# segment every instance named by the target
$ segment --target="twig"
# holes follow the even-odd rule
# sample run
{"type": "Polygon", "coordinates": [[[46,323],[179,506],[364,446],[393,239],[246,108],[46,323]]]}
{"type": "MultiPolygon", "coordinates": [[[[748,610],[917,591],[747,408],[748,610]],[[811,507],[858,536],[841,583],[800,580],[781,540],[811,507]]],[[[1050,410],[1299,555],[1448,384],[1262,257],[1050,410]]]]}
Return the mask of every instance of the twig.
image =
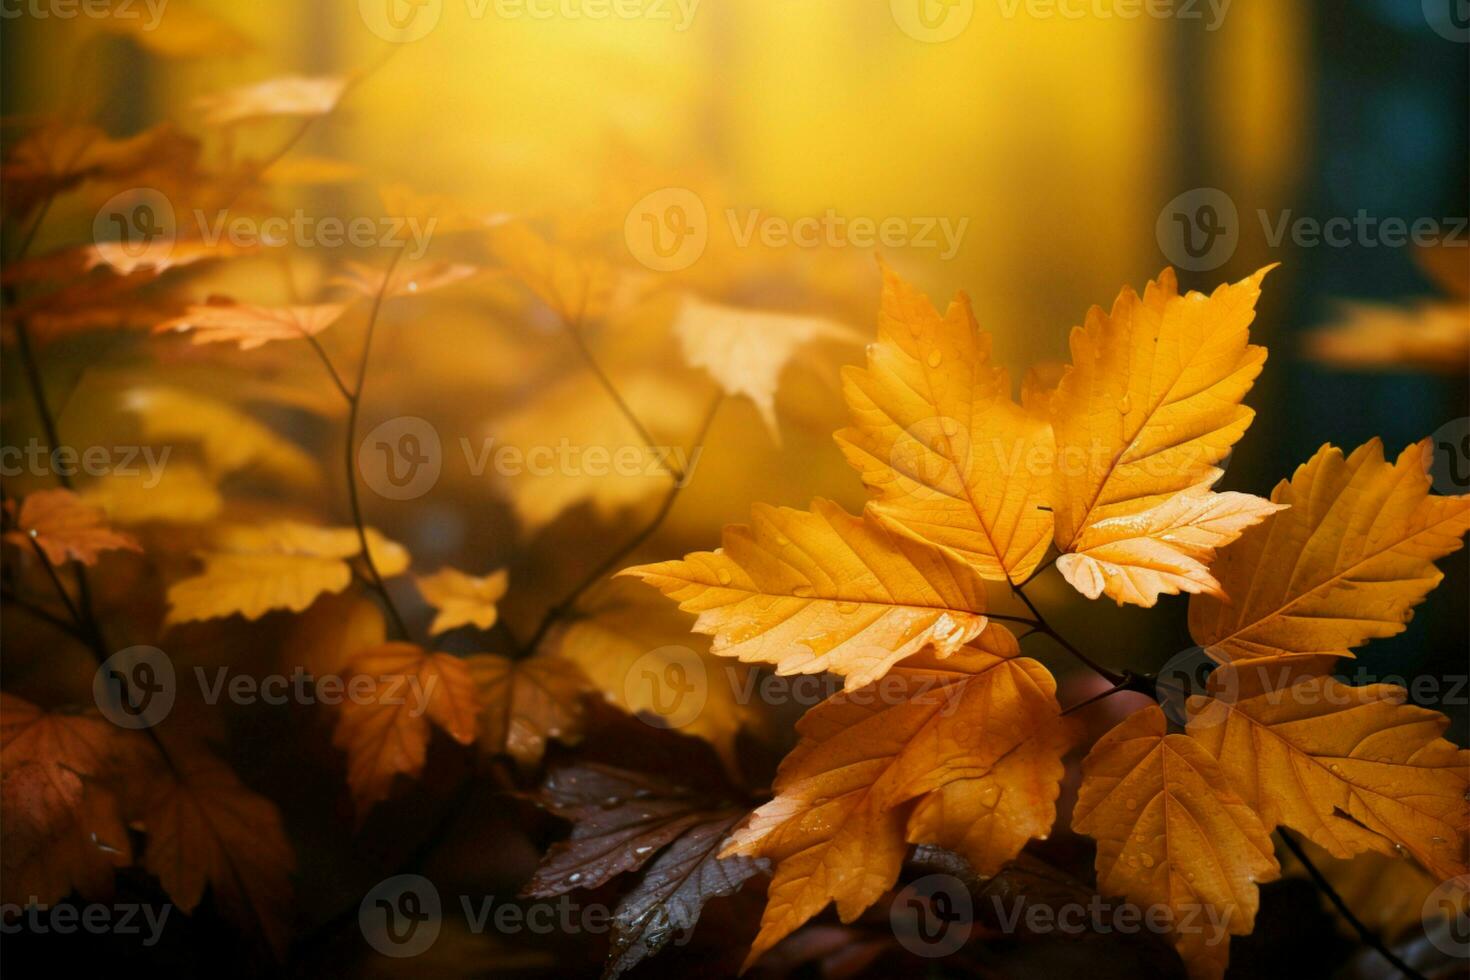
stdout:
{"type": "MultiPolygon", "coordinates": [[[[682,472],[674,480],[654,516],[646,526],[580,580],[567,596],[548,609],[527,644],[521,650],[522,657],[535,651],[553,624],[571,612],[582,595],[656,533],[672,509],[687,483],[682,472]]],[[[690,447],[698,447],[704,440],[724,399],[723,392],[713,399],[690,447]]]]}
{"type": "MultiPolygon", "coordinates": [[[[597,361],[581,332],[579,324],[571,322],[564,322],[564,328],[578,349],[584,361],[602,386],[615,403],[621,413],[635,430],[648,449],[656,454],[658,449],[652,436],[630,407],[610,378],[597,361]]],[[[670,472],[676,484],[682,482],[684,476],[682,468],[669,462],[670,472]]]]}
{"type": "Polygon", "coordinates": [[[1300,844],[1285,827],[1278,827],[1277,832],[1283,842],[1305,869],[1319,889],[1355,931],[1363,943],[1379,953],[1410,980],[1428,980],[1425,976],[1405,962],[1395,953],[1353,913],[1345,901],[1310,859],[1300,844]]]}
{"type": "Polygon", "coordinates": [[[1040,610],[1025,593],[1021,587],[1012,584],[1012,592],[1021,599],[1035,618],[1037,625],[1033,631],[1050,637],[1072,655],[1091,670],[1108,680],[1116,687],[1121,687],[1128,683],[1131,676],[1119,673],[1099,664],[1076,647],[1047,622],[1040,610]]]}
{"type": "Polygon", "coordinates": [[[91,640],[71,622],[46,610],[40,606],[22,598],[10,589],[4,589],[0,594],[5,601],[63,632],[85,645],[90,646],[91,640]]]}
{"type": "Polygon", "coordinates": [[[343,388],[349,404],[345,453],[347,486],[352,517],[359,539],[361,554],[374,588],[379,594],[401,638],[408,639],[410,634],[389,592],[372,556],[362,514],[357,485],[356,442],[356,429],[377,320],[394,272],[403,254],[403,249],[399,248],[394,253],[381,286],[375,296],[368,321],[354,389],[349,393],[343,388]]]}

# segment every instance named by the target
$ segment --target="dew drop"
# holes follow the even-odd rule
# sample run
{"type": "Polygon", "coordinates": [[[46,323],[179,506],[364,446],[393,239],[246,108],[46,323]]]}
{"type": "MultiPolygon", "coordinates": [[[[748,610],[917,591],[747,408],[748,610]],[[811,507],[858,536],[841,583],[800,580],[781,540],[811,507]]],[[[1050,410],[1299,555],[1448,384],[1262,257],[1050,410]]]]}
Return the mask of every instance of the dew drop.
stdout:
{"type": "Polygon", "coordinates": [[[848,615],[855,613],[861,608],[860,604],[856,602],[839,602],[836,607],[837,611],[841,614],[848,615]]]}
{"type": "Polygon", "coordinates": [[[1129,811],[1137,809],[1137,801],[1132,798],[1125,799],[1125,805],[1129,811]]]}
{"type": "Polygon", "coordinates": [[[1151,868],[1155,865],[1155,860],[1150,854],[1145,854],[1140,857],[1144,868],[1151,868]]]}
{"type": "Polygon", "coordinates": [[[582,878],[582,874],[579,872],[575,872],[569,876],[568,881],[570,883],[576,883],[582,878]]]}
{"type": "Polygon", "coordinates": [[[1132,411],[1131,397],[1131,393],[1126,393],[1116,402],[1116,407],[1118,412],[1125,415],[1132,411]]]}
{"type": "Polygon", "coordinates": [[[795,596],[803,598],[810,598],[814,596],[814,589],[809,585],[802,584],[794,587],[792,591],[795,596]]]}
{"type": "Polygon", "coordinates": [[[926,358],[926,362],[930,368],[938,368],[942,360],[942,353],[936,349],[930,352],[926,358]]]}
{"type": "Polygon", "coordinates": [[[723,568],[718,570],[717,575],[720,584],[725,585],[729,585],[732,580],[732,576],[728,570],[723,568]]]}

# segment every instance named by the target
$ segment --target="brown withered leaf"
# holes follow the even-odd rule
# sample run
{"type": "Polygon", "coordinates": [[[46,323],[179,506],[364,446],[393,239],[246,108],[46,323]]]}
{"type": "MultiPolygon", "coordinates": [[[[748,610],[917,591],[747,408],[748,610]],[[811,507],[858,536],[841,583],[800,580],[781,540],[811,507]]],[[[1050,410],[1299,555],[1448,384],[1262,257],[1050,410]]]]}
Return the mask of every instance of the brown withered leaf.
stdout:
{"type": "Polygon", "coordinates": [[[249,789],[224,762],[197,747],[184,750],[170,744],[170,765],[149,767],[149,777],[127,786],[130,814],[147,835],[141,861],[183,911],[194,912],[208,888],[218,912],[248,935],[260,935],[279,960],[284,958],[289,937],[290,908],[295,857],[275,804],[249,789]]]}
{"type": "Polygon", "coordinates": [[[596,888],[622,873],[643,869],[632,889],[621,900],[612,917],[612,948],[604,977],[615,978],[694,927],[707,900],[732,893],[765,865],[762,860],[742,857],[719,858],[719,846],[745,814],[745,808],[687,788],[663,777],[597,763],[581,763],[558,768],[549,775],[538,797],[546,807],[574,824],[570,839],[554,845],[523,892],[529,897],[553,897],[577,888],[596,888]]]}
{"type": "Polygon", "coordinates": [[[576,664],[555,655],[542,654],[514,661],[502,656],[485,654],[464,659],[474,681],[479,701],[479,741],[486,754],[507,754],[521,767],[531,769],[540,764],[548,739],[574,744],[580,737],[584,709],[581,698],[593,689],[576,664]]]}
{"type": "Polygon", "coordinates": [[[105,895],[111,891],[114,869],[131,863],[131,847],[113,795],[94,781],[119,753],[119,730],[93,711],[76,714],[47,711],[14,695],[0,692],[0,831],[3,835],[0,863],[0,902],[51,904],[74,890],[87,897],[105,895]]]}

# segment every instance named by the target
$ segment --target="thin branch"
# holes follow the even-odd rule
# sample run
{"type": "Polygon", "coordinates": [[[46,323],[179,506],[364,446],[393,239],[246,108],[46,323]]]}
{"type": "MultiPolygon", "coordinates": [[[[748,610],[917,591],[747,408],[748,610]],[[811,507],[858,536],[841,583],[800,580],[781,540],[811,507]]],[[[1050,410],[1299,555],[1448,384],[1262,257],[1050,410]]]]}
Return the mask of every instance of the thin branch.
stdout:
{"type": "Polygon", "coordinates": [[[7,602],[63,632],[85,645],[90,646],[91,641],[74,623],[52,613],[40,606],[22,598],[10,589],[0,590],[0,596],[7,602]]]}
{"type": "Polygon", "coordinates": [[[1278,827],[1277,832],[1283,842],[1305,869],[1319,889],[1355,931],[1363,943],[1376,951],[1410,980],[1428,980],[1425,976],[1408,964],[1397,955],[1353,913],[1345,901],[1311,860],[1299,843],[1285,827],[1278,827]]]}
{"type": "Polygon", "coordinates": [[[1030,610],[1038,625],[1035,632],[1048,636],[1079,661],[1096,673],[1108,680],[1116,687],[1121,687],[1128,683],[1131,676],[1119,673],[1099,664],[1080,650],[1048,623],[1039,609],[1019,586],[1012,584],[1012,590],[1030,610]]]}
{"type": "MultiPolygon", "coordinates": [[[[581,332],[579,324],[564,321],[564,328],[581,355],[585,363],[614,402],[623,416],[635,430],[650,452],[657,454],[658,448],[653,437],[630,407],[610,378],[597,361],[581,332]]],[[[676,484],[682,482],[684,475],[681,467],[669,461],[669,470],[676,484]]]]}
{"type": "Polygon", "coordinates": [[[384,276],[383,283],[375,296],[368,321],[354,389],[347,394],[349,405],[345,453],[347,486],[353,522],[357,532],[363,561],[369,573],[373,586],[380,596],[400,636],[405,639],[409,638],[407,627],[390,594],[372,556],[364,523],[357,486],[356,443],[356,429],[376,325],[385,295],[404,250],[400,247],[394,254],[384,276]]]}
{"type": "MultiPolygon", "coordinates": [[[[687,483],[682,474],[674,478],[673,483],[650,522],[641,530],[579,581],[567,596],[548,609],[531,638],[522,650],[523,656],[534,652],[553,624],[571,612],[584,593],[601,580],[658,531],[687,483]]],[[[705,439],[724,398],[723,392],[713,399],[691,444],[691,449],[698,447],[705,439]]]]}

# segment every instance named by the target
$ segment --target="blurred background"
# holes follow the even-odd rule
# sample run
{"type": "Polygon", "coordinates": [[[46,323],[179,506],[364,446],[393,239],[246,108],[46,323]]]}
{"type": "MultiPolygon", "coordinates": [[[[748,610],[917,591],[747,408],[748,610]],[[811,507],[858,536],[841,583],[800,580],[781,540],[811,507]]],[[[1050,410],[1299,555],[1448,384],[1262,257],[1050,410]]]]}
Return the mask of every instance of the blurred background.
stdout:
{"type": "MultiPolygon", "coordinates": [[[[1180,0],[1170,16],[1144,16],[1127,0],[1046,4],[1012,0],[648,0],[637,17],[567,15],[563,6],[446,0],[168,0],[154,30],[116,19],[7,14],[2,29],[6,148],[43,116],[91,122],[118,138],[167,120],[203,140],[205,159],[222,168],[292,147],[263,189],[272,207],[338,215],[394,213],[393,195],[442,218],[444,256],[462,257],[453,215],[530,220],[549,238],[648,279],[650,267],[624,226],[650,194],[691,193],[708,215],[708,247],[677,281],[716,302],[831,318],[856,332],[803,350],[781,378],[774,435],[746,400],[722,406],[691,484],[644,559],[715,546],[721,524],[744,521],[753,501],[802,507],[819,494],[858,508],[865,495],[830,439],[845,417],[837,373],[873,331],[878,285],[875,251],[940,302],[965,289],[1017,384],[1029,365],[1067,359],[1067,334],[1088,309],[1176,264],[1184,286],[1206,290],[1275,262],[1252,334],[1272,355],[1249,401],[1260,414],[1232,458],[1222,487],[1266,493],[1326,441],[1349,449],[1380,435],[1391,454],[1438,430],[1455,446],[1470,414],[1470,324],[1461,285],[1470,271],[1464,221],[1470,210],[1470,31],[1458,0],[1180,0]],[[300,132],[294,116],[210,125],[200,98],[281,75],[350,77],[336,110],[300,132]],[[904,228],[895,242],[742,246],[752,217],[831,216],[904,228]],[[1278,230],[1363,214],[1379,224],[1332,244],[1278,230]],[[1434,249],[1384,241],[1381,221],[1432,221],[1434,249]],[[1448,337],[1424,325],[1449,319],[1448,337]],[[1323,342],[1318,330],[1355,331],[1323,342]]],[[[544,308],[493,276],[453,296],[385,311],[360,432],[404,414],[430,419],[445,440],[572,435],[609,414],[544,308]],[[530,411],[549,402],[566,406],[554,419],[530,411]]],[[[369,496],[369,521],[408,546],[424,569],[451,562],[474,572],[511,568],[504,616],[523,637],[551,603],[656,501],[566,488],[495,486],[448,464],[439,486],[411,506],[369,496]]],[[[161,380],[250,408],[322,459],[340,413],[312,363],[272,348],[242,356],[110,329],[57,332],[43,354],[70,441],[117,440],[126,393],[161,380]]],[[[656,434],[688,440],[713,387],[671,355],[667,293],[656,285],[588,330],[591,344],[656,434]]],[[[1066,633],[1097,638],[1105,662],[1145,669],[1190,644],[1182,600],[1147,611],[1069,601],[1066,583],[1049,574],[1036,587],[1066,633]]],[[[1370,644],[1360,663],[1371,675],[1465,674],[1470,581],[1464,552],[1441,562],[1447,580],[1402,636],[1370,644]]],[[[302,247],[189,273],[180,294],[282,304],[328,291],[342,256],[302,247]]],[[[340,473],[319,487],[294,486],[284,465],[251,474],[223,506],[236,517],[286,495],[315,514],[343,514],[340,473]]],[[[98,186],[58,198],[28,247],[37,256],[90,237],[94,216],[117,187],[98,186]]],[[[267,621],[244,636],[184,635],[204,660],[278,641],[286,626],[267,621]]],[[[5,364],[6,444],[21,441],[37,427],[14,364],[5,364]]],[[[62,691],[88,675],[88,661],[57,678],[13,646],[6,667],[37,691],[62,691]]],[[[1464,702],[1446,704],[1458,743],[1470,741],[1464,702]]],[[[348,365],[356,336],[344,328],[324,341],[348,365]]],[[[159,608],[135,610],[140,637],[156,626],[159,608]]],[[[29,222],[6,222],[8,259],[29,222]]],[[[350,256],[379,268],[384,254],[370,248],[350,256]]],[[[253,760],[264,773],[281,755],[253,760]]]]}

